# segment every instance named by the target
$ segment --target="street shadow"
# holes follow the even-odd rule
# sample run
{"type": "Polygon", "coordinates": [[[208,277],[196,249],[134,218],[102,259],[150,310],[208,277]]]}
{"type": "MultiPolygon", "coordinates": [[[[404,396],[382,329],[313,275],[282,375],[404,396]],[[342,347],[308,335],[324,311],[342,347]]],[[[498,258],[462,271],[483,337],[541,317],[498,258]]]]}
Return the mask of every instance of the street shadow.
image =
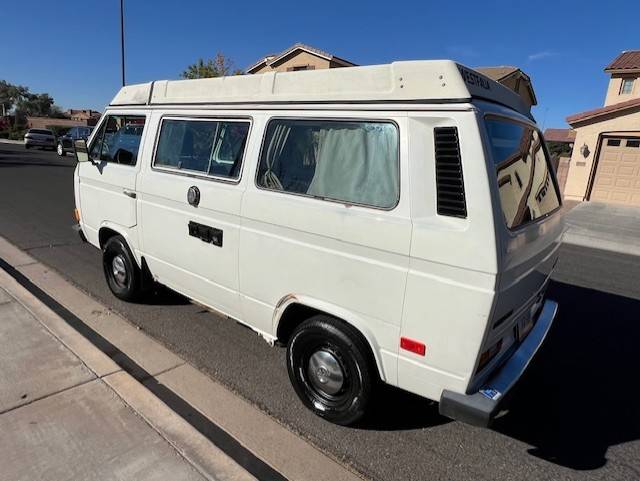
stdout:
{"type": "Polygon", "coordinates": [[[4,161],[0,156],[0,168],[5,167],[9,167],[13,168],[18,167],[56,167],[75,168],[75,164],[68,164],[48,162],[26,162],[4,161]]]}
{"type": "Polygon", "coordinates": [[[365,418],[353,427],[357,429],[380,431],[399,431],[434,427],[452,422],[452,420],[440,415],[438,411],[438,403],[386,384],[380,384],[376,390],[372,408],[365,418]]]}
{"type": "Polygon", "coordinates": [[[140,301],[141,304],[160,306],[173,306],[190,304],[190,300],[186,297],[167,287],[159,284],[156,284],[140,301]]]}
{"type": "Polygon", "coordinates": [[[494,430],[534,446],[528,453],[549,462],[577,470],[594,470],[606,464],[606,454],[609,446],[640,439],[639,369],[640,323],[640,301],[599,291],[553,281],[548,290],[548,297],[557,300],[560,306],[554,325],[541,349],[518,385],[510,404],[510,413],[494,422],[494,430]]]}

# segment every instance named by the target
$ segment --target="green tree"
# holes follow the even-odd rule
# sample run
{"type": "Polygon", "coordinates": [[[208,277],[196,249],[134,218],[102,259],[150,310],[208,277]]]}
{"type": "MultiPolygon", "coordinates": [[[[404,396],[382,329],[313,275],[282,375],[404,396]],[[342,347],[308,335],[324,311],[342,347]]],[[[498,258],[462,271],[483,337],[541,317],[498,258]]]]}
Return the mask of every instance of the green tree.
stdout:
{"type": "Polygon", "coordinates": [[[219,52],[214,58],[205,60],[201,58],[195,63],[188,66],[180,75],[181,78],[186,79],[194,79],[218,77],[232,75],[238,75],[242,74],[242,71],[236,68],[234,62],[228,58],[223,54],[219,52]]]}
{"type": "Polygon", "coordinates": [[[24,122],[26,116],[40,116],[60,118],[66,117],[59,106],[54,105],[54,99],[47,93],[36,94],[29,91],[28,87],[18,85],[14,85],[4,80],[0,80],[0,115],[8,114],[12,109],[18,123],[24,122]]]}

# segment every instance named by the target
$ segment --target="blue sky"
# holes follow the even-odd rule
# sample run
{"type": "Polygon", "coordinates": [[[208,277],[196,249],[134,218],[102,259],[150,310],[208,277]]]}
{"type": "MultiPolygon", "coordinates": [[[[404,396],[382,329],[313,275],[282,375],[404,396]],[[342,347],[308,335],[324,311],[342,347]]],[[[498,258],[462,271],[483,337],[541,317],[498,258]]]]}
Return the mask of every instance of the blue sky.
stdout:
{"type": "MultiPolygon", "coordinates": [[[[615,8],[604,8],[604,2],[590,0],[525,1],[384,1],[284,1],[272,2],[185,0],[125,0],[127,83],[176,78],[186,66],[200,57],[211,57],[220,50],[233,60],[238,67],[245,68],[266,53],[279,51],[296,42],[304,42],[360,64],[386,63],[394,60],[452,58],[470,66],[517,65],[531,76],[539,103],[533,114],[544,127],[564,127],[566,115],[602,106],[607,82],[603,67],[622,50],[640,48],[638,29],[640,2],[622,2],[615,8]]],[[[34,92],[49,92],[63,108],[91,108],[102,110],[120,87],[119,0],[64,0],[59,2],[32,0],[26,2],[6,2],[0,11],[3,38],[0,42],[0,79],[28,86],[34,92]]]]}

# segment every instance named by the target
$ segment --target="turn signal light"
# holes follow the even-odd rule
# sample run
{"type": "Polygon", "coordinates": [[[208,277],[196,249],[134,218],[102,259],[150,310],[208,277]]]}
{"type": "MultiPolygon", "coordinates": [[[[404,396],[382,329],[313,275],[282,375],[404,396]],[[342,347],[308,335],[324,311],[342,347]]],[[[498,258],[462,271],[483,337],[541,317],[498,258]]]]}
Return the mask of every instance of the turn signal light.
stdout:
{"type": "Polygon", "coordinates": [[[73,215],[76,222],[80,222],[80,213],[79,209],[75,208],[74,207],[73,215]]]}
{"type": "Polygon", "coordinates": [[[478,366],[476,372],[480,372],[500,351],[502,347],[503,340],[501,339],[490,348],[481,354],[478,366]]]}
{"type": "Polygon", "coordinates": [[[425,356],[426,350],[426,346],[422,343],[405,337],[401,337],[400,342],[400,346],[401,348],[417,354],[421,356],[425,356]]]}

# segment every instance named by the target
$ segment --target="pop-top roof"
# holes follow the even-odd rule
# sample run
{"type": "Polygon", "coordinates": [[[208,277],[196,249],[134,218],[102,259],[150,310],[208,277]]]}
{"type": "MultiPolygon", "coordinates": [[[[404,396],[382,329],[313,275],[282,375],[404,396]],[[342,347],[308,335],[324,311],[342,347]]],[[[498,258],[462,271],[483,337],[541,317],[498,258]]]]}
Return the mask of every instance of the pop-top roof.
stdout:
{"type": "Polygon", "coordinates": [[[138,105],[216,104],[216,105],[294,103],[382,103],[386,102],[403,103],[439,103],[468,101],[474,98],[491,100],[509,107],[525,115],[530,115],[529,110],[516,93],[472,69],[448,60],[431,60],[427,61],[405,61],[382,65],[290,72],[269,72],[261,74],[190,80],[160,81],[123,87],[111,102],[111,106],[138,105]]]}

